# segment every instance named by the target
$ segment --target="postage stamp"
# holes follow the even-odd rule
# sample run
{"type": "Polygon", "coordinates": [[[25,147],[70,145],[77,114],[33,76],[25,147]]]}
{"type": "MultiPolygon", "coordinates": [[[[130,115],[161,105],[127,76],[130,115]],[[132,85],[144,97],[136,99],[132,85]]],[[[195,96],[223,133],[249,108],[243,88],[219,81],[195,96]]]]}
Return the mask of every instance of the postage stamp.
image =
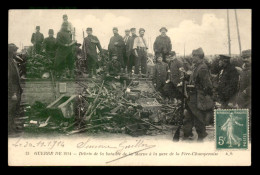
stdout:
{"type": "Polygon", "coordinates": [[[248,147],[248,110],[246,109],[217,109],[219,110],[215,110],[215,135],[216,149],[247,149],[248,147]]]}

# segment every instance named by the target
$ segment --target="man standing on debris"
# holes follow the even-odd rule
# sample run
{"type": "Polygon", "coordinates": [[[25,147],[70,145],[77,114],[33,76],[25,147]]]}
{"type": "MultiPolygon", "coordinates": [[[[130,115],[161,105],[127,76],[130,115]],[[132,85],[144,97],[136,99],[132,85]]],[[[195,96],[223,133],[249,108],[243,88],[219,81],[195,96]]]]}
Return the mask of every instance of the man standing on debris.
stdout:
{"type": "Polygon", "coordinates": [[[153,75],[153,82],[155,86],[155,89],[160,92],[163,96],[164,98],[165,96],[165,94],[163,88],[165,86],[167,78],[168,71],[169,67],[168,69],[168,64],[163,62],[162,59],[162,55],[159,55],[157,59],[158,61],[155,66],[154,68],[153,75]]]}
{"type": "Polygon", "coordinates": [[[134,49],[133,48],[135,38],[137,37],[136,32],[136,28],[132,28],[130,29],[131,33],[131,37],[129,39],[129,44],[127,44],[126,49],[128,50],[126,51],[128,60],[127,63],[127,69],[129,74],[131,75],[132,73],[132,67],[134,66],[136,58],[134,49]]]}
{"type": "Polygon", "coordinates": [[[239,74],[234,66],[230,63],[230,59],[231,57],[227,55],[220,55],[219,61],[219,65],[221,69],[221,70],[218,76],[218,89],[217,87],[218,95],[219,99],[222,106],[220,107],[223,109],[230,108],[229,104],[234,102],[235,98],[236,93],[237,95],[238,90],[239,74]]]}
{"type": "Polygon", "coordinates": [[[148,48],[146,43],[147,43],[144,37],[145,29],[141,28],[139,30],[139,36],[134,39],[133,47],[136,59],[135,62],[135,74],[139,74],[139,68],[141,64],[141,73],[144,75],[142,76],[146,75],[147,69],[147,50],[148,48]]]}
{"type": "Polygon", "coordinates": [[[43,42],[43,52],[46,52],[46,55],[51,58],[54,58],[55,57],[56,49],[57,49],[56,40],[54,37],[54,31],[53,29],[49,29],[49,33],[48,31],[49,37],[45,38],[43,42]]]}
{"type": "Polygon", "coordinates": [[[70,78],[72,75],[73,77],[74,56],[73,58],[72,48],[72,45],[77,42],[76,41],[72,41],[70,35],[70,34],[68,31],[68,23],[66,22],[65,21],[62,25],[61,30],[58,32],[56,42],[57,40],[57,47],[58,47],[56,52],[54,65],[57,77],[61,76],[61,75],[67,66],[69,69],[70,78]]]}
{"type": "Polygon", "coordinates": [[[211,97],[212,95],[212,83],[210,77],[209,71],[207,66],[204,62],[204,53],[201,47],[192,52],[194,68],[190,77],[189,84],[195,86],[189,92],[189,97],[187,101],[186,109],[184,113],[183,129],[184,135],[184,140],[186,140],[193,136],[192,131],[194,125],[198,135],[198,141],[202,141],[207,135],[206,131],[206,127],[205,121],[207,114],[212,112],[214,105],[214,103],[211,97]]]}
{"type": "Polygon", "coordinates": [[[89,70],[89,77],[93,77],[94,79],[96,76],[96,66],[98,57],[97,50],[96,51],[97,47],[100,52],[102,56],[103,55],[103,51],[100,42],[96,36],[92,35],[92,28],[87,28],[86,31],[88,35],[88,36],[84,38],[83,45],[82,47],[83,51],[82,53],[85,58],[87,58],[87,62],[89,70]]]}
{"type": "Polygon", "coordinates": [[[242,50],[242,55],[243,61],[244,63],[242,67],[242,71],[240,75],[239,90],[237,101],[239,108],[248,109],[246,108],[251,109],[251,50],[244,50],[243,52],[242,50]]]}
{"type": "Polygon", "coordinates": [[[166,33],[168,30],[164,27],[163,27],[160,29],[161,35],[158,36],[155,41],[153,46],[155,54],[155,58],[156,57],[161,54],[163,57],[163,61],[166,62],[166,57],[172,49],[171,39],[166,35],[166,33]]]}
{"type": "Polygon", "coordinates": [[[70,34],[71,39],[73,40],[75,38],[71,36],[75,36],[75,32],[71,22],[68,21],[68,17],[67,14],[64,14],[63,17],[63,22],[67,22],[68,24],[68,28],[67,29],[70,34]]]}
{"type": "Polygon", "coordinates": [[[34,51],[36,54],[40,54],[43,41],[44,41],[44,36],[41,32],[40,34],[40,26],[36,26],[36,32],[32,34],[31,40],[31,44],[32,43],[34,47],[34,51]]]}
{"type": "MultiPolygon", "coordinates": [[[[129,49],[130,45],[130,38],[131,38],[130,34],[130,30],[128,29],[125,30],[125,35],[123,39],[124,39],[125,46],[124,57],[124,68],[126,69],[128,66],[129,49]]],[[[127,74],[126,70],[125,71],[127,74]]]]}
{"type": "Polygon", "coordinates": [[[16,55],[18,48],[15,44],[8,44],[8,133],[10,134],[17,131],[14,120],[15,120],[16,115],[19,111],[21,98],[22,90],[20,82],[20,78],[17,66],[13,59],[16,55]]]}
{"type": "Polygon", "coordinates": [[[125,45],[124,40],[122,36],[118,34],[118,29],[119,28],[115,27],[113,29],[114,36],[111,37],[108,47],[109,54],[109,58],[111,59],[113,58],[111,57],[116,55],[119,62],[120,62],[121,66],[120,65],[121,69],[121,72],[123,72],[124,64],[125,64],[124,61],[124,55],[125,45]]]}

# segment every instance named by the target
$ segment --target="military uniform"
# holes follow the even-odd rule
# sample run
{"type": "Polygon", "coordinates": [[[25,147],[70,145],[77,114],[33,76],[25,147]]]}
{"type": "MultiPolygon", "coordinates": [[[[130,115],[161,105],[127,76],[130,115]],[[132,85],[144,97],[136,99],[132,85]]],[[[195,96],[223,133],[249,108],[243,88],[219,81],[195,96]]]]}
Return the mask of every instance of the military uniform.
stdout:
{"type": "Polygon", "coordinates": [[[165,83],[167,79],[168,70],[169,68],[168,69],[168,64],[163,62],[160,62],[156,64],[154,68],[153,83],[156,84],[156,90],[160,92],[164,95],[163,87],[165,86],[165,83]]]}
{"type": "MultiPolygon", "coordinates": [[[[157,37],[155,41],[153,46],[156,58],[161,54],[163,58],[163,61],[166,62],[166,54],[167,56],[172,49],[171,39],[166,35],[161,35],[157,37]]],[[[160,29],[160,32],[163,28],[164,29],[167,31],[168,30],[164,27],[160,29]]]]}
{"type": "MultiPolygon", "coordinates": [[[[222,105],[222,108],[228,108],[228,104],[234,100],[236,95],[238,91],[238,88],[239,74],[234,66],[228,62],[227,61],[227,65],[221,69],[220,73],[218,75],[218,89],[217,87],[218,95],[219,99],[222,105]]],[[[230,57],[221,55],[220,59],[230,59],[230,57]]]]}
{"type": "Polygon", "coordinates": [[[58,32],[56,42],[57,40],[57,50],[56,52],[54,65],[55,67],[56,73],[61,74],[63,70],[67,67],[71,70],[73,70],[74,66],[74,58],[72,52],[72,46],[65,46],[65,44],[70,44],[72,41],[70,35],[71,34],[67,31],[61,30],[62,31],[58,32]]]}
{"type": "Polygon", "coordinates": [[[126,46],[126,52],[128,59],[127,63],[127,67],[128,73],[131,73],[132,72],[132,68],[135,64],[136,57],[134,52],[133,47],[134,41],[137,36],[138,35],[134,34],[129,38],[128,43],[126,46]]]}
{"type": "MultiPolygon", "coordinates": [[[[35,32],[34,34],[33,32],[31,39],[31,43],[33,44],[35,53],[38,54],[40,54],[43,41],[44,41],[44,36],[43,34],[39,32],[35,32]]],[[[39,29],[39,26],[35,27],[38,29],[39,29]]]]}
{"type": "Polygon", "coordinates": [[[48,36],[50,37],[45,38],[43,42],[43,48],[46,52],[47,56],[51,57],[49,58],[54,58],[55,56],[57,47],[56,40],[53,36],[48,36]]]}
{"type": "Polygon", "coordinates": [[[98,57],[96,48],[103,54],[102,48],[100,43],[97,37],[93,35],[88,35],[88,36],[84,38],[83,45],[83,52],[82,52],[85,57],[85,51],[87,55],[87,57],[86,55],[87,61],[88,69],[91,76],[93,71],[94,75],[96,75],[97,58],[98,57]]]}
{"type": "MultiPolygon", "coordinates": [[[[11,132],[15,131],[15,125],[14,120],[16,116],[16,113],[19,111],[21,98],[22,90],[20,80],[19,72],[16,64],[13,59],[13,56],[15,56],[11,53],[12,54],[8,54],[8,131],[11,132]],[[12,97],[12,96],[16,95],[17,96],[17,100],[13,100],[12,97]]],[[[8,47],[8,52],[14,52],[12,51],[16,49],[19,49],[13,44],[9,44],[8,47]]]]}
{"type": "Polygon", "coordinates": [[[185,113],[184,121],[183,125],[184,139],[187,139],[192,133],[192,129],[194,125],[198,136],[198,140],[202,140],[207,136],[206,129],[206,122],[205,124],[206,117],[208,113],[212,113],[213,105],[213,103],[212,106],[208,106],[209,103],[212,103],[211,95],[212,95],[212,83],[210,79],[210,76],[209,71],[207,66],[204,62],[203,59],[204,55],[203,51],[200,47],[199,49],[193,51],[192,55],[203,55],[203,56],[200,61],[198,61],[195,65],[191,75],[190,78],[189,84],[193,85],[196,87],[194,89],[190,90],[188,100],[187,98],[187,103],[185,113]],[[202,109],[201,106],[207,106],[207,109],[202,109]]]}
{"type": "Polygon", "coordinates": [[[109,58],[112,59],[112,55],[116,55],[118,60],[119,60],[121,67],[122,68],[123,68],[125,63],[124,62],[124,58],[125,44],[122,36],[118,34],[114,34],[113,38],[112,36],[111,38],[108,46],[109,54],[109,58]],[[117,45],[116,43],[117,41],[117,45]]]}
{"type": "Polygon", "coordinates": [[[131,36],[127,35],[129,36],[124,36],[123,40],[124,40],[125,45],[124,56],[124,68],[128,67],[128,57],[130,56],[129,52],[130,48],[129,50],[130,44],[130,40],[131,36]]]}

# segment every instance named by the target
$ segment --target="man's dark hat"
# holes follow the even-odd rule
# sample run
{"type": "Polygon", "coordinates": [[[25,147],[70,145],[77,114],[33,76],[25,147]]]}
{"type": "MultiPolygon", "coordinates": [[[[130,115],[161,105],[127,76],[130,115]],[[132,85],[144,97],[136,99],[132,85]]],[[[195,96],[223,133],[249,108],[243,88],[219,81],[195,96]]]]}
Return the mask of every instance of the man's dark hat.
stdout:
{"type": "Polygon", "coordinates": [[[204,52],[202,48],[197,48],[199,49],[196,49],[192,51],[192,55],[195,56],[204,57],[204,52]]]}
{"type": "Polygon", "coordinates": [[[68,17],[67,14],[64,14],[63,17],[64,19],[64,17],[68,17]]]}
{"type": "Polygon", "coordinates": [[[135,31],[137,29],[135,28],[131,28],[130,31],[135,31]]]}
{"type": "Polygon", "coordinates": [[[126,29],[125,32],[130,32],[130,30],[128,29],[126,29]]]}
{"type": "Polygon", "coordinates": [[[163,27],[158,31],[162,32],[160,31],[164,29],[167,33],[169,31],[165,28],[167,27],[163,27]]]}
{"type": "Polygon", "coordinates": [[[252,57],[251,56],[251,49],[246,50],[242,51],[242,55],[240,55],[244,58],[252,57]]]}
{"type": "Polygon", "coordinates": [[[19,49],[15,44],[11,43],[9,44],[8,45],[8,50],[11,51],[15,51],[19,49]]]}
{"type": "Polygon", "coordinates": [[[85,30],[88,31],[92,31],[92,28],[89,27],[85,30]]]}
{"type": "Polygon", "coordinates": [[[145,29],[144,28],[140,28],[139,30],[139,34],[142,30],[143,31],[145,32],[145,29]]]}
{"type": "Polygon", "coordinates": [[[226,60],[230,60],[231,56],[223,54],[222,54],[220,55],[219,56],[220,60],[224,60],[222,61],[226,60]]]}
{"type": "Polygon", "coordinates": [[[118,32],[118,28],[117,27],[113,27],[113,30],[117,30],[118,32]]]}
{"type": "Polygon", "coordinates": [[[36,29],[40,29],[40,26],[36,26],[36,29]]]}
{"type": "Polygon", "coordinates": [[[54,34],[54,30],[53,29],[49,29],[48,34],[54,34]]]}

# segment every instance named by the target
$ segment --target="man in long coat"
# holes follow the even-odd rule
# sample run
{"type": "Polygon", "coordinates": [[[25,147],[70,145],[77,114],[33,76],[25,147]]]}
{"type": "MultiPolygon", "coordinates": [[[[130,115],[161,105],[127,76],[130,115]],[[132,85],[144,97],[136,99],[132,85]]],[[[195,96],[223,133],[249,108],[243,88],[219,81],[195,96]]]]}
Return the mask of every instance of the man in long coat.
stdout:
{"type": "Polygon", "coordinates": [[[164,27],[163,27],[160,29],[161,35],[158,36],[155,41],[153,46],[156,58],[161,54],[163,57],[163,61],[166,62],[166,57],[172,49],[171,39],[166,35],[166,33],[168,30],[164,27]]]}
{"type": "Polygon", "coordinates": [[[40,26],[36,26],[36,32],[32,34],[31,40],[31,44],[32,43],[34,47],[34,51],[36,54],[40,54],[42,46],[42,44],[44,40],[44,36],[41,32],[40,34],[40,26]]]}
{"type": "Polygon", "coordinates": [[[57,46],[56,42],[56,38],[52,35],[54,35],[54,33],[53,29],[49,29],[49,33],[48,31],[49,37],[45,38],[43,42],[43,51],[45,51],[48,57],[49,56],[50,58],[54,58],[56,53],[57,46]]]}
{"type": "Polygon", "coordinates": [[[132,74],[130,73],[132,73],[132,69],[135,64],[136,56],[134,52],[134,51],[133,47],[135,38],[139,36],[136,35],[136,28],[132,28],[130,29],[131,33],[131,37],[128,40],[128,42],[126,46],[126,54],[128,59],[127,62],[127,67],[128,73],[132,74]]]}

